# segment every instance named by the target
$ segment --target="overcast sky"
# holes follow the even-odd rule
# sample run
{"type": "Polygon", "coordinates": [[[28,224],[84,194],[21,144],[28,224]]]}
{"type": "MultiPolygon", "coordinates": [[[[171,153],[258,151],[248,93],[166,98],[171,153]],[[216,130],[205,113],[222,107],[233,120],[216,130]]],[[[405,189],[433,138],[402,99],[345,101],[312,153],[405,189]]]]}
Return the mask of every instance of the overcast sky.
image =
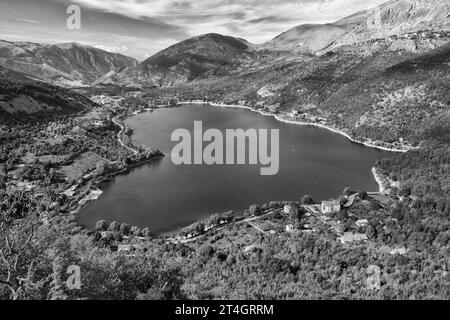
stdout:
{"type": "Polygon", "coordinates": [[[213,32],[244,38],[253,43],[263,43],[294,26],[307,23],[325,23],[335,21],[358,11],[371,8],[387,0],[69,0],[0,0],[0,39],[14,41],[28,41],[52,43],[77,42],[128,55],[142,60],[174,43],[196,35],[213,32]],[[81,6],[81,30],[70,30],[66,28],[67,8],[71,3],[81,6]]]}

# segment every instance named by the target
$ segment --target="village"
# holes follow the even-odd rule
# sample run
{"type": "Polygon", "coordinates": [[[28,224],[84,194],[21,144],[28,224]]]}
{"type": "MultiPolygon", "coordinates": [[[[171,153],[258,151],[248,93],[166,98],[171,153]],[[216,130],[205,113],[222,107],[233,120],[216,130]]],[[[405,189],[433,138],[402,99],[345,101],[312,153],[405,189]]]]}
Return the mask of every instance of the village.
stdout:
{"type": "MultiPolygon", "coordinates": [[[[154,241],[176,246],[187,246],[194,249],[206,244],[221,248],[231,244],[241,247],[243,253],[248,254],[258,249],[258,245],[260,237],[296,237],[302,234],[309,234],[316,237],[323,236],[333,239],[340,245],[349,249],[361,246],[376,246],[372,234],[374,224],[383,224],[386,230],[395,226],[396,221],[386,213],[394,206],[394,199],[383,193],[375,192],[369,193],[362,191],[356,192],[346,188],[342,196],[337,199],[324,200],[316,204],[310,196],[304,196],[299,202],[285,201],[274,201],[261,205],[252,205],[240,215],[236,214],[232,211],[214,215],[203,221],[197,222],[178,231],[153,237],[154,241]]],[[[125,235],[117,236],[117,232],[121,229],[116,222],[112,227],[102,222],[97,230],[97,238],[114,251],[122,252],[126,255],[134,255],[137,250],[145,250],[149,240],[148,235],[138,237],[129,232],[125,235]]],[[[392,247],[384,246],[378,249],[384,254],[405,254],[408,250],[404,247],[392,247]]]]}

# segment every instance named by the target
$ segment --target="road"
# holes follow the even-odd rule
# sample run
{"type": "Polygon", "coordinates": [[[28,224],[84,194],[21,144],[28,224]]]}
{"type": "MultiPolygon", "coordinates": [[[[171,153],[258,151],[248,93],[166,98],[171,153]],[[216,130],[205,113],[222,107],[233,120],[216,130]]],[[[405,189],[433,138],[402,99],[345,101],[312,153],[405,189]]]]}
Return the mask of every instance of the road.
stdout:
{"type": "MultiPolygon", "coordinates": [[[[121,136],[125,129],[122,124],[120,124],[114,117],[112,120],[115,124],[121,128],[121,129],[117,135],[117,139],[120,144],[125,148],[132,152],[134,154],[131,156],[134,156],[138,154],[139,153],[138,151],[133,149],[134,148],[129,147],[122,142],[121,136]]],[[[130,155],[129,157],[131,157],[130,155]]]]}

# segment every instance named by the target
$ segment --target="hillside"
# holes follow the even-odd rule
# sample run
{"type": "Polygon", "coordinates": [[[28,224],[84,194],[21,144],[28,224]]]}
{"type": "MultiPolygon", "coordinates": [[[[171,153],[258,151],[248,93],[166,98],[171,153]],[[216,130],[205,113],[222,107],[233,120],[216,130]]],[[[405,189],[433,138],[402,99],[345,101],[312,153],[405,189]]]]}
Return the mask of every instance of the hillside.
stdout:
{"type": "Polygon", "coordinates": [[[91,47],[81,45],[76,43],[72,43],[53,45],[32,43],[28,42],[18,42],[0,41],[0,65],[29,75],[35,78],[55,83],[63,86],[72,85],[90,84],[99,78],[110,72],[119,72],[129,68],[133,68],[139,63],[135,59],[115,53],[111,53],[91,47]]]}
{"type": "Polygon", "coordinates": [[[254,53],[249,43],[244,40],[217,34],[206,34],[183,41],[172,46],[158,53],[141,63],[137,68],[136,72],[126,72],[122,74],[122,82],[127,83],[140,82],[148,85],[165,86],[181,85],[202,78],[225,75],[235,68],[243,61],[254,58],[254,53]]]}
{"type": "Polygon", "coordinates": [[[424,52],[428,50],[436,48],[444,43],[441,38],[450,32],[450,2],[443,0],[432,0],[428,1],[420,0],[392,0],[381,5],[376,9],[372,10],[369,16],[362,21],[351,31],[343,35],[326,49],[331,50],[347,45],[353,45],[371,41],[390,38],[393,42],[392,46],[396,48],[400,47],[414,52],[419,51],[424,52]]]}
{"type": "Polygon", "coordinates": [[[367,49],[365,45],[356,46],[320,56],[304,62],[292,61],[268,65],[263,69],[217,79],[203,80],[198,84],[183,88],[173,88],[172,92],[182,95],[181,99],[201,99],[206,98],[227,103],[246,104],[255,108],[277,107],[280,112],[295,110],[301,115],[308,118],[320,117],[326,119],[328,125],[342,129],[357,139],[366,140],[377,140],[389,143],[400,143],[405,140],[416,146],[423,140],[427,140],[427,130],[449,110],[450,45],[448,44],[425,54],[413,53],[403,50],[394,51],[386,50],[391,44],[387,41],[371,48],[369,56],[360,54],[367,49]]]}
{"type": "Polygon", "coordinates": [[[347,32],[348,30],[346,26],[342,26],[331,24],[318,25],[310,24],[308,25],[301,25],[293,28],[279,35],[272,40],[264,44],[259,47],[260,50],[277,51],[283,51],[291,53],[295,53],[314,52],[327,46],[333,42],[339,37],[347,32]]]}
{"type": "Polygon", "coordinates": [[[57,116],[74,114],[84,110],[94,105],[90,100],[85,97],[66,89],[31,79],[26,75],[0,66],[0,123],[10,125],[15,122],[25,122],[37,120],[39,121],[57,116]]]}

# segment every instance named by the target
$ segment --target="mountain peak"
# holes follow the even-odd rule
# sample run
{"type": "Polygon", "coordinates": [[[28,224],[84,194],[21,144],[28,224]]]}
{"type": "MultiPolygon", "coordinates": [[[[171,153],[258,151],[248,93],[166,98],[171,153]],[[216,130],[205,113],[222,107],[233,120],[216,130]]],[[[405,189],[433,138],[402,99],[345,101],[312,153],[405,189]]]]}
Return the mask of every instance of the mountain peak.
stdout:
{"type": "Polygon", "coordinates": [[[139,65],[139,78],[148,81],[158,86],[162,86],[186,83],[205,76],[211,76],[219,74],[244,60],[252,57],[254,53],[248,42],[244,39],[240,39],[215,33],[209,33],[196,36],[173,45],[147,59],[139,65]]]}

